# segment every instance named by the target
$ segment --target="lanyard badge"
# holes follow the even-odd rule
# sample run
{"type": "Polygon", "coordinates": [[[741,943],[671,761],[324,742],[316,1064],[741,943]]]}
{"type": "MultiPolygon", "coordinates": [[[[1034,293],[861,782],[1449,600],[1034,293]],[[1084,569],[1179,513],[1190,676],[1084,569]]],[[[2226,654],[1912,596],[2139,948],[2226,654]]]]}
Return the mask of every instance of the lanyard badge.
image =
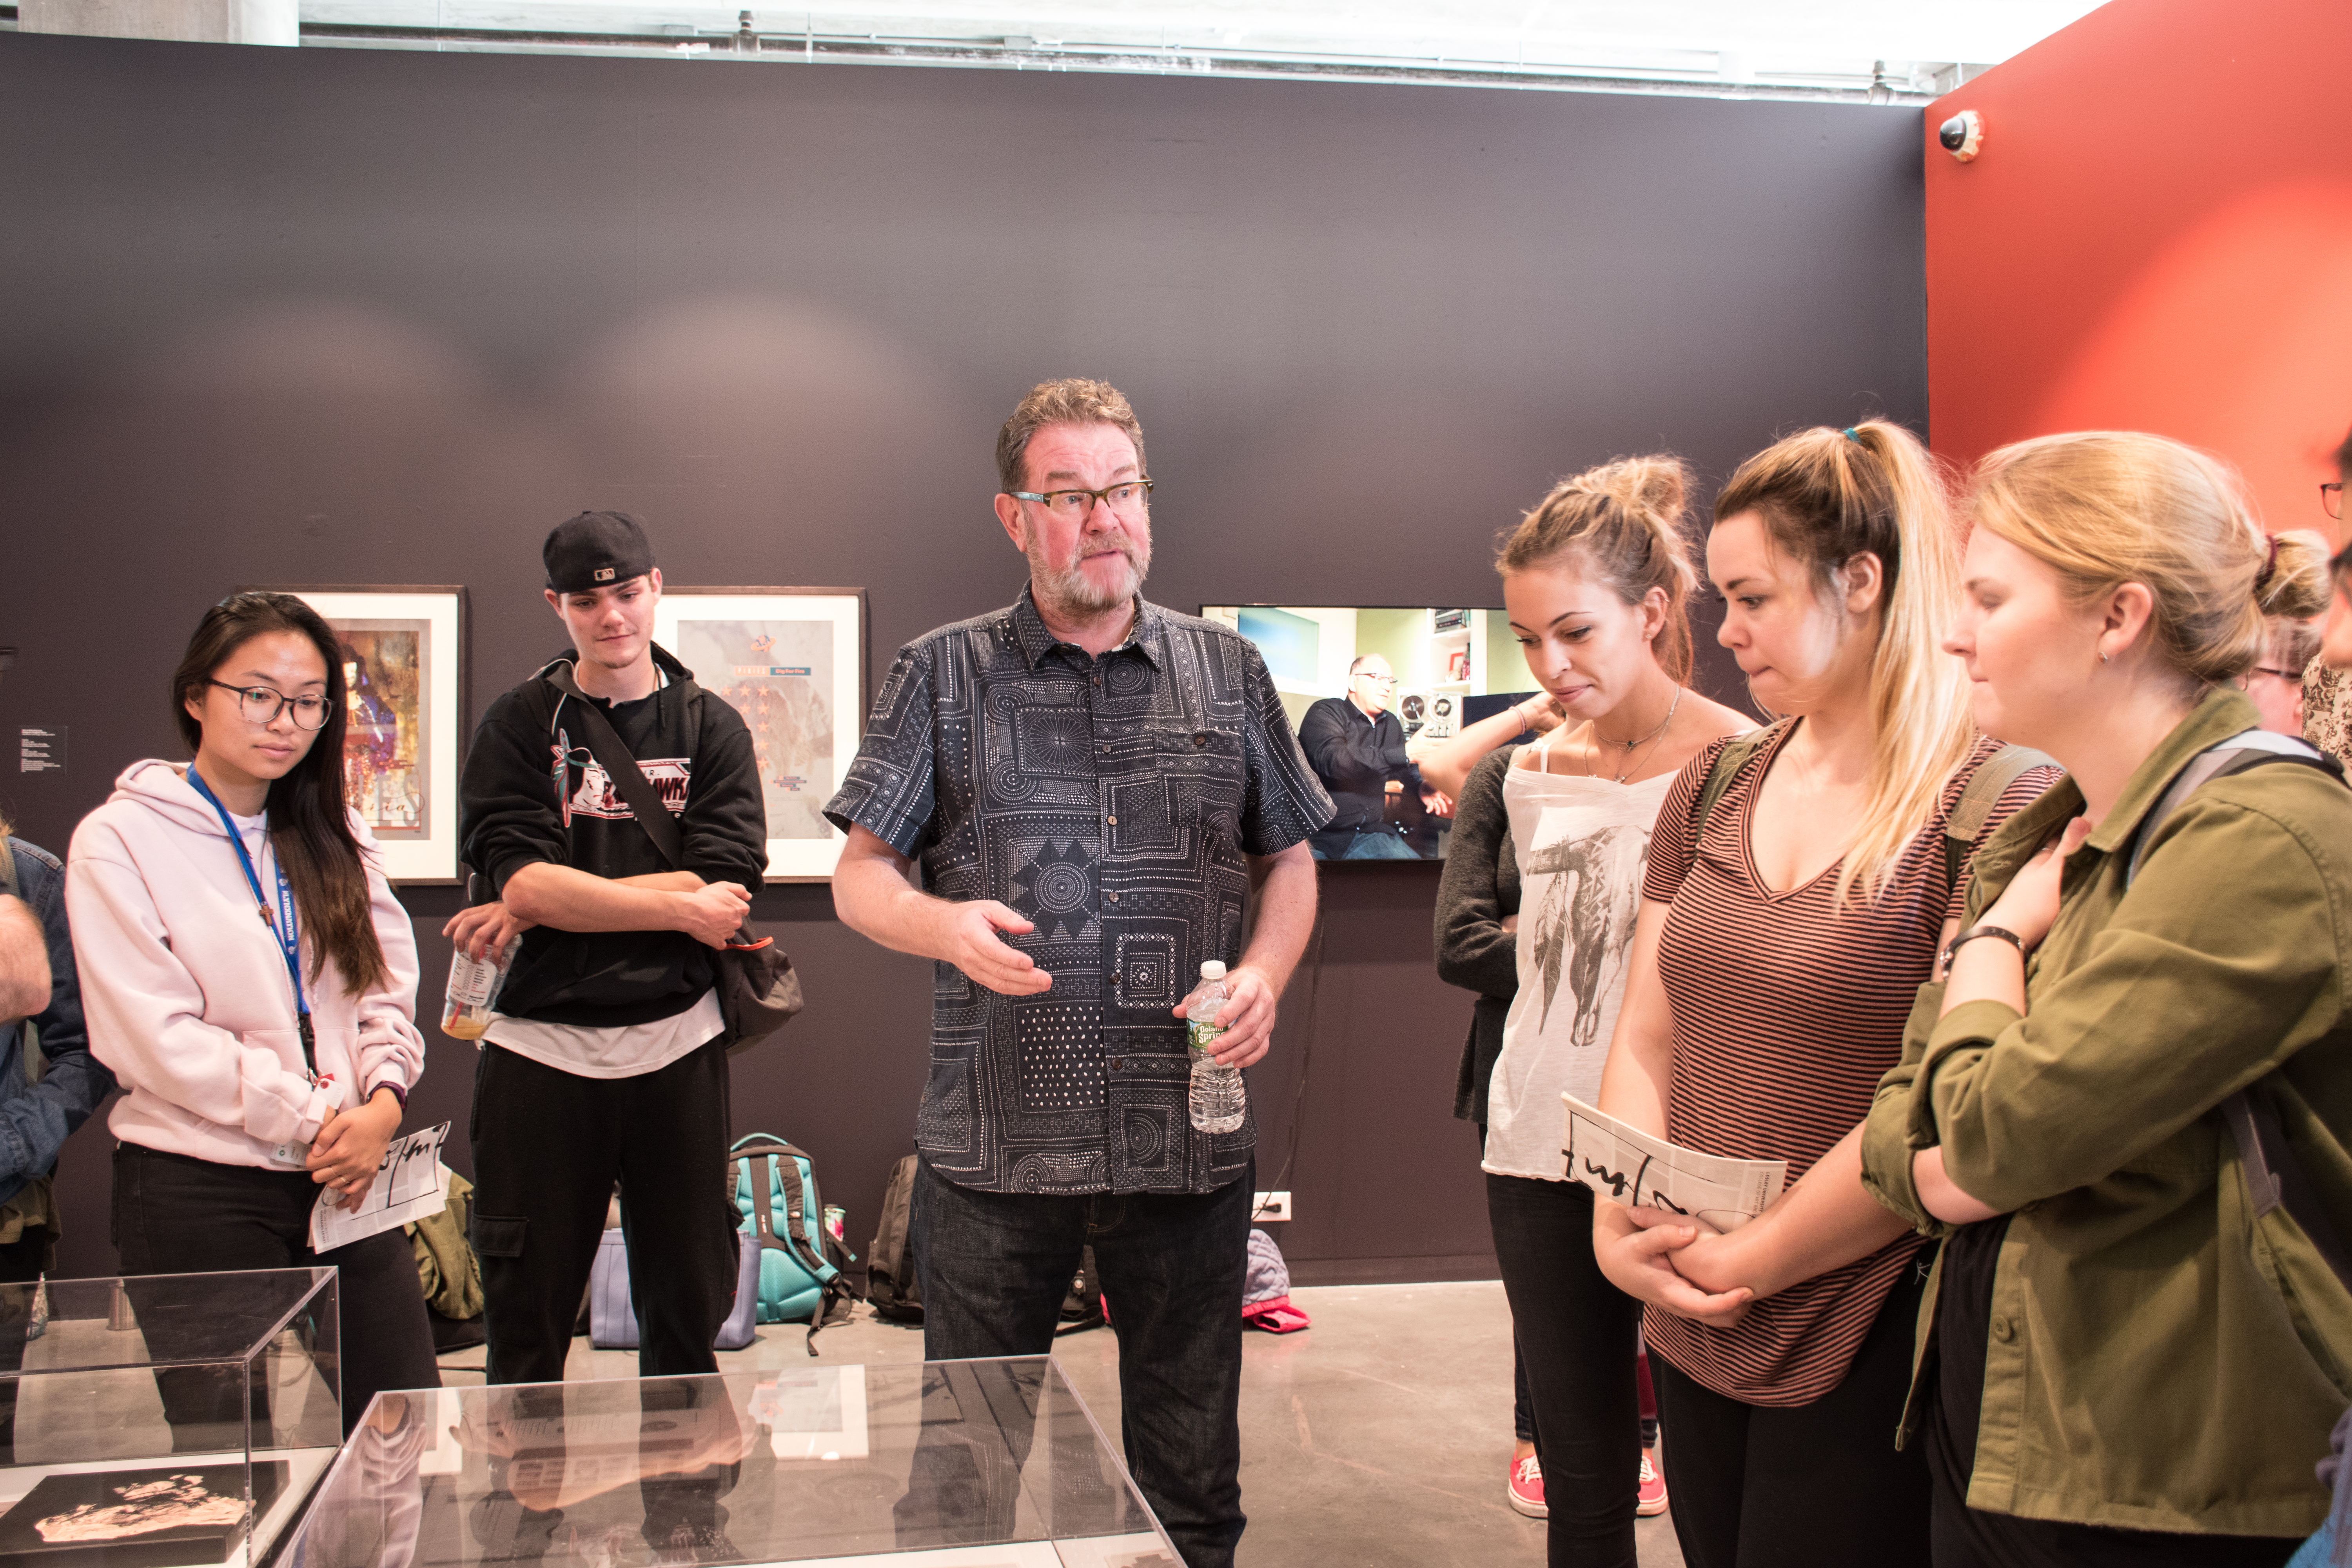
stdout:
{"type": "Polygon", "coordinates": [[[279,916],[274,920],[251,857],[226,807],[191,763],[185,776],[200,795],[211,805],[219,817],[255,900],[257,916],[279,949],[289,973],[295,1006],[299,1036],[310,1080],[314,1087],[331,1082],[333,1074],[320,1074],[317,1062],[313,1025],[303,987],[296,908],[282,864],[273,858],[279,916]]]}

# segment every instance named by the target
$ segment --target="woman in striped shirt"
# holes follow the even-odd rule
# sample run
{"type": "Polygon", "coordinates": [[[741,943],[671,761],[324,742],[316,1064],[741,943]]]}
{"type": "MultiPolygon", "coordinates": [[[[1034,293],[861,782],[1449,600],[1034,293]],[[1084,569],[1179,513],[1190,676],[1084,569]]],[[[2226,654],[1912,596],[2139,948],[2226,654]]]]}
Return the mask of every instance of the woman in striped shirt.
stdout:
{"type": "MultiPolygon", "coordinates": [[[[1677,1534],[1692,1568],[1925,1563],[1927,1552],[1928,1479],[1918,1457],[1892,1446],[1910,1370],[1922,1243],[1860,1184],[1859,1127],[1879,1077],[1899,1058],[1904,1025],[1955,904],[1958,854],[1947,854],[1946,826],[1976,770],[2000,749],[1973,730],[1962,675],[1938,648],[1958,590],[1947,488],[1918,440],[1895,425],[1874,422],[1796,434],[1747,461],[1717,499],[1707,567],[1727,605],[1719,640],[1734,653],[1759,705],[1787,717],[1753,741],[1715,743],[1686,766],[1659,814],[1624,998],[1601,1094],[1603,1110],[1675,1142],[1725,1157],[1786,1161],[1794,1185],[1768,1215],[1724,1235],[1604,1200],[1595,1205],[1594,1247],[1603,1273],[1644,1302],[1677,1534]],[[1708,810],[1698,809],[1718,761],[1731,775],[1708,810]]],[[[2040,768],[2016,781],[1985,818],[1985,832],[2051,780],[2040,768]]]]}

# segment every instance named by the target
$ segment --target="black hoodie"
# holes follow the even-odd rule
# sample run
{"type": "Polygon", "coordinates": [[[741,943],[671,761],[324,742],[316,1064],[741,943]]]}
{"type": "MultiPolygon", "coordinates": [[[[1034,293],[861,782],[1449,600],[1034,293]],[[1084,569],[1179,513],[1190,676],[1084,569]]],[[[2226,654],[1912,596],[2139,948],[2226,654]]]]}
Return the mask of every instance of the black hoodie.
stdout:
{"type": "MultiPolygon", "coordinates": [[[[591,755],[572,700],[549,686],[542,671],[494,700],[475,734],[458,794],[462,858],[499,892],[520,867],[541,862],[566,865],[608,879],[686,868],[708,882],[733,881],[756,893],[767,858],[764,804],[750,732],[734,708],[692,683],[691,672],[656,645],[652,655],[670,681],[645,700],[597,705],[679,818],[687,865],[671,868],[591,755]],[[559,798],[556,758],[568,746],[559,798]],[[571,801],[568,834],[561,805],[571,801]]],[[[713,952],[682,931],[570,932],[541,926],[529,931],[497,1005],[502,1015],[577,1026],[622,1026],[668,1018],[694,1005],[714,983],[713,952]]]]}

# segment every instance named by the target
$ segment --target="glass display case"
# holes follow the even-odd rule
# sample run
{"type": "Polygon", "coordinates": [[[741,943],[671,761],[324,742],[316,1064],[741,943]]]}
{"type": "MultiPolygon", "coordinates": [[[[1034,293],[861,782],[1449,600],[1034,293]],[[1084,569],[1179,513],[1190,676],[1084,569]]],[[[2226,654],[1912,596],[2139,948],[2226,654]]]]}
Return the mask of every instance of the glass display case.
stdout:
{"type": "Polygon", "coordinates": [[[336,1273],[331,1268],[72,1280],[0,1286],[0,1568],[247,1568],[268,1561],[338,1451],[341,1436],[336,1273]]]}
{"type": "Polygon", "coordinates": [[[303,1568],[436,1568],[513,1563],[597,1568],[646,1568],[648,1564],[885,1563],[894,1568],[1178,1568],[1179,1560],[1090,1415],[1050,1357],[883,1365],[827,1365],[699,1377],[458,1389],[378,1395],[320,1490],[295,1548],[303,1568]]]}

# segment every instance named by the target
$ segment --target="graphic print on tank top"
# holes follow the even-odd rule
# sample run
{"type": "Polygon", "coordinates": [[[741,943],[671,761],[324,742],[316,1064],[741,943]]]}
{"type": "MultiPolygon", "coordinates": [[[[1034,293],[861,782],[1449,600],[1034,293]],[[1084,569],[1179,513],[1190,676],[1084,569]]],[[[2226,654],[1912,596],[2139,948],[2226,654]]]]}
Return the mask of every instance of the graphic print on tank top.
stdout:
{"type": "Polygon", "coordinates": [[[1517,958],[1518,988],[1504,1026],[1504,1042],[1489,1083],[1487,1140],[1483,1168],[1492,1173],[1564,1180],[1565,1115],[1560,1095],[1595,1101],[1624,987],[1654,825],[1674,774],[1628,784],[1512,766],[1504,774],[1504,795],[1522,889],[1517,958]]]}
{"type": "Polygon", "coordinates": [[[1580,813],[1553,807],[1544,812],[1532,854],[1521,863],[1523,888],[1540,877],[1543,885],[1531,929],[1532,969],[1538,984],[1536,1028],[1548,1031],[1556,1005],[1573,1010],[1567,1040],[1572,1047],[1599,1045],[1604,996],[1620,988],[1633,934],[1649,837],[1648,827],[1622,824],[1580,833],[1580,813]]]}

